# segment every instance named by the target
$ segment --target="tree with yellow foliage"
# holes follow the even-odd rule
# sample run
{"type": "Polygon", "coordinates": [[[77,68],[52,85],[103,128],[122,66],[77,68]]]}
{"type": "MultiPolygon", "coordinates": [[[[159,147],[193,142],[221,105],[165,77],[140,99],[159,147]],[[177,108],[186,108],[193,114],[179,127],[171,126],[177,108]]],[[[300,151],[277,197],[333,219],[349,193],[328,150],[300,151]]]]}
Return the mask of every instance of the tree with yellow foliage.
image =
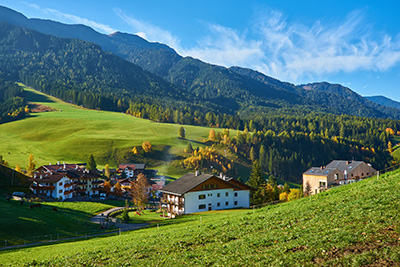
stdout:
{"type": "Polygon", "coordinates": [[[138,152],[136,147],[137,146],[133,147],[132,151],[134,155],[135,154],[138,154],[138,152]]]}
{"type": "Polygon", "coordinates": [[[389,153],[393,153],[393,149],[391,141],[389,141],[388,144],[388,149],[389,153]]]}
{"type": "Polygon", "coordinates": [[[27,172],[27,176],[28,176],[32,177],[36,166],[36,161],[34,161],[34,156],[31,154],[30,154],[28,159],[27,172]]]}
{"type": "Polygon", "coordinates": [[[215,141],[216,138],[215,131],[214,129],[210,129],[209,134],[209,138],[208,139],[212,141],[215,141]]]}
{"type": "Polygon", "coordinates": [[[151,151],[152,150],[152,146],[150,142],[151,141],[145,141],[142,143],[142,147],[145,153],[147,153],[151,151]]]}
{"type": "Polygon", "coordinates": [[[21,174],[22,171],[20,166],[18,165],[20,164],[16,164],[15,171],[20,172],[21,174]]]}

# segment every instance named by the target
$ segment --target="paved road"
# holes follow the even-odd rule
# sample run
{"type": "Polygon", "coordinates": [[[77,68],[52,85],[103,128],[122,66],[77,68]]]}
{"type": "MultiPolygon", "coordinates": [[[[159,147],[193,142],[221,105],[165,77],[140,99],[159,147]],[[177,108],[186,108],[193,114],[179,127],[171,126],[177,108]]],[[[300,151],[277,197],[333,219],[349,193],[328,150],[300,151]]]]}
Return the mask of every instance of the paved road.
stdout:
{"type": "MultiPolygon", "coordinates": [[[[112,221],[117,228],[121,229],[121,231],[126,231],[138,229],[150,225],[150,223],[126,224],[128,223],[118,223],[116,219],[114,218],[109,218],[109,221],[112,221]]],[[[122,207],[117,207],[108,210],[96,215],[97,216],[92,217],[90,221],[94,223],[101,224],[105,223],[107,216],[111,213],[115,211],[121,210],[125,209],[122,207]]]]}

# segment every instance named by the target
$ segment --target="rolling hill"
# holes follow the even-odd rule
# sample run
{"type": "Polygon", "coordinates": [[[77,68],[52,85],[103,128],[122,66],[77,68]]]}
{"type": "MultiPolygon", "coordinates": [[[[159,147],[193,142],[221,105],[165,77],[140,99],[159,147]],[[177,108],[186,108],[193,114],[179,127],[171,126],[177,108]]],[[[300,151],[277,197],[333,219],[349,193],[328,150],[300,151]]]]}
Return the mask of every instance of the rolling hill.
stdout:
{"type": "Polygon", "coordinates": [[[89,155],[93,154],[98,164],[102,166],[109,162],[112,167],[119,163],[131,160],[145,161],[150,167],[157,167],[160,173],[176,177],[182,174],[182,170],[177,172],[173,169],[169,169],[169,162],[186,147],[188,142],[201,146],[202,140],[208,137],[209,128],[194,126],[184,126],[186,130],[186,139],[178,139],[178,125],[174,124],[158,123],[133,117],[122,113],[92,110],[70,104],[25,87],[25,94],[28,101],[37,103],[51,108],[56,111],[32,113],[28,118],[0,125],[0,148],[3,158],[9,162],[11,166],[18,164],[23,168],[26,164],[30,153],[34,155],[38,165],[60,162],[79,162],[86,161],[89,155]],[[132,150],[133,146],[140,147],[143,141],[150,141],[154,148],[154,151],[147,160],[140,157],[136,158],[119,158],[132,150]]]}
{"type": "Polygon", "coordinates": [[[238,210],[214,211],[182,216],[170,221],[166,221],[169,225],[128,232],[118,236],[99,238],[83,241],[0,252],[0,262],[6,266],[27,266],[32,265],[55,266],[75,265],[150,266],[162,265],[173,266],[199,265],[204,266],[216,265],[221,266],[392,266],[400,264],[400,224],[398,218],[398,207],[400,199],[397,191],[400,181],[399,170],[380,176],[379,180],[373,177],[357,183],[338,187],[317,195],[282,204],[268,206],[253,210],[238,210]]]}

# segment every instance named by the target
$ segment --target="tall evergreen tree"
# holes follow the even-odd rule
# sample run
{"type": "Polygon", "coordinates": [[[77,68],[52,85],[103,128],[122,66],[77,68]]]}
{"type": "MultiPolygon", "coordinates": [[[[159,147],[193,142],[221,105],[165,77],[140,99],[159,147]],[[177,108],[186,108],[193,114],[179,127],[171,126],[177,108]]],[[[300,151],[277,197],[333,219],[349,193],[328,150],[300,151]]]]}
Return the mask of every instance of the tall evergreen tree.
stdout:
{"type": "Polygon", "coordinates": [[[288,195],[290,192],[290,187],[286,182],[284,183],[283,192],[286,192],[288,195]]]}
{"type": "Polygon", "coordinates": [[[96,170],[97,166],[94,158],[92,154],[90,154],[86,167],[87,170],[96,170]]]}
{"type": "Polygon", "coordinates": [[[261,169],[265,170],[267,164],[266,159],[266,153],[264,145],[261,145],[260,151],[259,154],[259,161],[261,168],[261,169]]]}
{"type": "Polygon", "coordinates": [[[256,190],[252,192],[251,199],[251,203],[254,204],[260,204],[264,202],[263,196],[265,180],[264,180],[260,165],[258,161],[259,160],[255,160],[253,164],[253,165],[250,177],[247,183],[247,184],[255,189],[256,190]]]}
{"type": "Polygon", "coordinates": [[[183,126],[181,126],[178,131],[178,133],[179,137],[184,139],[185,137],[185,128],[184,130],[183,126]]]}

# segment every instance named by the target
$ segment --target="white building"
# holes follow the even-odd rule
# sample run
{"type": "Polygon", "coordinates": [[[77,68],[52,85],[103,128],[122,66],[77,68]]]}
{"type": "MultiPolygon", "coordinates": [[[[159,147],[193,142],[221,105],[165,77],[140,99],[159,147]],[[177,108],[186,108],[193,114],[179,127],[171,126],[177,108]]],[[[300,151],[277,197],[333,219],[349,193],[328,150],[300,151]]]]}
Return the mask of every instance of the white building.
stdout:
{"type": "Polygon", "coordinates": [[[72,197],[75,191],[75,183],[72,177],[65,172],[61,173],[42,173],[37,175],[33,178],[29,179],[33,182],[30,188],[35,194],[50,197],[57,199],[64,200],[72,197]]]}
{"type": "Polygon", "coordinates": [[[220,177],[209,174],[201,174],[197,173],[189,173],[167,185],[159,191],[164,194],[163,201],[167,206],[167,209],[170,216],[198,212],[213,210],[217,210],[237,208],[248,208],[250,205],[250,191],[252,188],[231,178],[220,177]]]}

